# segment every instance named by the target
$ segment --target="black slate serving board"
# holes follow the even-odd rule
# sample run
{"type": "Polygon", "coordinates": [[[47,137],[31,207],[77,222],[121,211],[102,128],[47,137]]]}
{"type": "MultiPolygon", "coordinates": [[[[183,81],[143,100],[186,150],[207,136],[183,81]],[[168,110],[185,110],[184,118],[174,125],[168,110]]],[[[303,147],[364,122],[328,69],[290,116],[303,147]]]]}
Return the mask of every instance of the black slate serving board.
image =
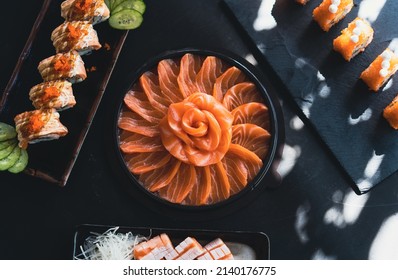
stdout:
{"type": "Polygon", "coordinates": [[[273,6],[274,0],[253,0],[249,1],[231,0],[224,0],[228,7],[252,40],[255,46],[254,52],[269,65],[286,87],[289,94],[307,119],[330,149],[354,183],[354,189],[359,194],[364,193],[398,170],[398,132],[391,128],[382,116],[382,112],[398,92],[398,76],[393,77],[384,89],[377,93],[371,92],[359,78],[361,72],[387,47],[398,37],[398,18],[396,14],[398,7],[398,1],[392,0],[381,1],[367,0],[354,0],[355,5],[348,15],[328,32],[324,32],[312,19],[312,10],[323,1],[313,0],[303,7],[292,0],[277,0],[273,6]],[[364,52],[348,62],[332,49],[332,42],[340,33],[358,14],[363,15],[370,21],[375,32],[373,41],[364,52]]]}

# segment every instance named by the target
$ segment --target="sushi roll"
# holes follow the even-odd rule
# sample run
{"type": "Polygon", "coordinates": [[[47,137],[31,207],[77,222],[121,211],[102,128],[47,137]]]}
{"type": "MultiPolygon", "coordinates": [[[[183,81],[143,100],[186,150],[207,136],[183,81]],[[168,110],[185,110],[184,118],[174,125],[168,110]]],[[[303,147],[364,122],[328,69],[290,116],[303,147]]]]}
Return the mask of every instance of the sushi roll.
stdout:
{"type": "Polygon", "coordinates": [[[389,79],[398,69],[398,56],[388,48],[383,52],[369,65],[370,66],[361,73],[360,78],[367,84],[370,89],[374,91],[378,91],[389,79]]]}
{"type": "Polygon", "coordinates": [[[80,82],[86,79],[87,76],[85,68],[84,63],[80,55],[75,51],[64,53],[60,53],[42,60],[38,65],[38,69],[44,81],[49,81],[62,79],[66,79],[72,83],[80,82]]]}
{"type": "Polygon", "coordinates": [[[387,120],[391,127],[397,130],[398,128],[398,94],[389,105],[384,109],[383,113],[383,117],[387,120]]]}
{"type": "Polygon", "coordinates": [[[313,14],[313,18],[320,26],[324,31],[329,31],[330,28],[337,23],[347,15],[351,10],[354,4],[352,0],[324,0],[319,6],[314,9],[313,14]]]}
{"type": "Polygon", "coordinates": [[[295,0],[296,2],[302,5],[308,4],[306,3],[310,0],[295,0]]]}
{"type": "Polygon", "coordinates": [[[73,50],[75,50],[81,55],[91,52],[93,50],[97,50],[101,48],[101,44],[99,43],[97,33],[94,29],[92,24],[87,21],[76,21],[72,22],[65,22],[59,26],[53,31],[51,35],[51,39],[55,48],[57,53],[66,52],[73,50]]]}
{"type": "Polygon", "coordinates": [[[67,0],[61,3],[61,16],[67,21],[87,21],[93,24],[96,24],[104,21],[110,17],[110,12],[107,6],[103,0],[67,0]]]}
{"type": "Polygon", "coordinates": [[[370,44],[373,39],[374,30],[367,21],[358,17],[350,23],[349,23],[348,27],[341,31],[341,35],[334,39],[333,44],[333,49],[338,52],[343,56],[345,60],[349,61],[359,53],[364,51],[366,47],[370,44]]]}
{"type": "Polygon", "coordinates": [[[14,119],[16,127],[17,135],[19,141],[19,145],[22,149],[26,149],[29,143],[31,144],[36,143],[42,141],[58,139],[59,138],[66,135],[68,132],[67,128],[60,122],[59,117],[59,113],[54,109],[40,109],[36,110],[22,113],[17,115],[14,119]]]}
{"type": "Polygon", "coordinates": [[[29,97],[32,102],[34,107],[37,109],[43,108],[48,109],[53,108],[59,111],[67,109],[72,107],[77,103],[73,94],[72,85],[69,81],[65,80],[56,80],[54,81],[44,82],[32,87],[29,93],[29,97]]]}

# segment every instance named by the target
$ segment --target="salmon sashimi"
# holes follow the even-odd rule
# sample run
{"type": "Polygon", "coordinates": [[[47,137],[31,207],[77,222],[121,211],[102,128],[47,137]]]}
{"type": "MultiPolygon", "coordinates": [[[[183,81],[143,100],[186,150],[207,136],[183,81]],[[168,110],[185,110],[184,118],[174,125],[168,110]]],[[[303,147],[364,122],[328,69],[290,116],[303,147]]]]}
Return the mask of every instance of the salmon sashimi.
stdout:
{"type": "Polygon", "coordinates": [[[230,153],[227,153],[223,159],[222,161],[225,169],[228,175],[229,175],[230,189],[230,194],[233,195],[239,192],[248,185],[248,172],[246,167],[243,161],[238,157],[234,154],[230,153]]]}
{"type": "Polygon", "coordinates": [[[246,82],[242,82],[244,83],[239,83],[235,85],[228,89],[224,96],[223,101],[223,105],[230,111],[231,111],[240,106],[244,104],[253,102],[264,103],[263,99],[258,91],[256,86],[252,83],[246,82]]]}
{"type": "Polygon", "coordinates": [[[208,203],[208,200],[211,192],[212,186],[212,181],[210,168],[209,166],[205,166],[203,167],[196,167],[197,180],[196,181],[187,199],[187,204],[199,206],[197,205],[204,205],[208,203]]]}
{"type": "Polygon", "coordinates": [[[247,170],[248,178],[249,181],[253,180],[261,168],[263,164],[261,159],[253,152],[237,144],[231,144],[230,147],[229,153],[233,154],[236,158],[237,159],[239,158],[245,166],[247,170]]]}
{"type": "Polygon", "coordinates": [[[159,62],[157,70],[159,78],[159,84],[160,88],[164,95],[168,97],[173,103],[181,102],[184,98],[184,97],[179,88],[177,79],[179,72],[179,67],[172,59],[166,59],[159,62]]]}
{"type": "Polygon", "coordinates": [[[139,260],[162,260],[168,254],[173,253],[171,252],[175,250],[170,239],[167,234],[163,233],[162,234],[154,237],[147,241],[142,242],[135,246],[133,251],[134,259],[139,260]]]}
{"type": "Polygon", "coordinates": [[[180,243],[180,244],[175,247],[175,249],[179,255],[178,256],[178,257],[174,259],[178,260],[193,260],[204,253],[205,252],[203,248],[199,242],[194,238],[190,237],[187,237],[187,238],[180,243]]]}
{"type": "Polygon", "coordinates": [[[197,258],[199,260],[230,260],[234,259],[232,254],[230,250],[226,244],[219,238],[218,238],[214,240],[205,245],[204,248],[206,252],[202,255],[197,258]]]}
{"type": "Polygon", "coordinates": [[[222,62],[219,58],[212,56],[208,56],[204,61],[201,68],[196,77],[196,82],[198,91],[204,93],[210,94],[211,96],[212,92],[213,86],[218,76],[219,77],[222,73],[223,64],[222,62]]]}
{"type": "Polygon", "coordinates": [[[252,102],[241,105],[237,107],[231,112],[234,118],[234,125],[247,123],[254,124],[267,130],[269,130],[270,125],[269,122],[269,117],[268,108],[262,103],[252,102]]]}
{"type": "Polygon", "coordinates": [[[210,195],[210,201],[213,203],[219,202],[224,200],[230,197],[230,184],[228,176],[224,167],[222,163],[220,162],[210,166],[210,170],[212,183],[212,189],[210,195]]]}
{"type": "Polygon", "coordinates": [[[127,162],[127,166],[132,173],[136,174],[140,174],[154,170],[162,167],[168,163],[171,159],[171,155],[167,152],[161,152],[145,153],[131,154],[127,154],[125,158],[126,162],[127,162]]]}
{"type": "Polygon", "coordinates": [[[130,136],[120,141],[120,148],[123,152],[127,154],[134,153],[145,153],[163,151],[165,150],[164,146],[163,146],[160,138],[158,137],[148,137],[138,134],[135,133],[130,136]]]}
{"type": "Polygon", "coordinates": [[[153,108],[151,104],[148,100],[145,94],[145,93],[132,90],[130,90],[126,95],[124,98],[124,102],[130,110],[131,110],[139,115],[146,120],[151,123],[159,123],[159,122],[163,117],[164,115],[165,114],[153,108]]]}
{"type": "Polygon", "coordinates": [[[196,76],[200,69],[201,65],[201,60],[200,56],[196,56],[188,53],[184,55],[181,59],[180,66],[180,71],[177,80],[180,90],[184,97],[185,98],[194,93],[199,91],[196,84],[196,76]]]}
{"type": "Polygon", "coordinates": [[[216,100],[221,102],[223,99],[224,95],[227,91],[230,88],[236,84],[245,81],[246,77],[244,73],[241,72],[238,68],[233,66],[226,70],[222,75],[217,78],[214,84],[213,89],[213,96],[216,100]]]}
{"type": "Polygon", "coordinates": [[[149,71],[141,75],[139,79],[141,86],[149,101],[153,108],[165,114],[167,113],[168,107],[172,102],[168,97],[163,94],[160,88],[159,84],[159,80],[157,76],[153,73],[149,71]]]}
{"type": "Polygon", "coordinates": [[[134,112],[127,109],[124,109],[121,113],[120,117],[118,121],[118,127],[123,130],[126,131],[138,133],[138,134],[150,137],[154,137],[159,135],[160,133],[158,125],[150,122],[142,118],[141,116],[134,112]]]}
{"type": "Polygon", "coordinates": [[[193,165],[189,165],[182,163],[179,168],[179,171],[174,177],[171,181],[168,188],[162,188],[159,193],[161,197],[165,198],[169,201],[176,203],[181,203],[188,195],[191,191],[197,179],[195,168],[193,165]]]}
{"type": "Polygon", "coordinates": [[[167,164],[161,168],[156,169],[152,171],[141,174],[139,178],[140,182],[147,188],[152,192],[158,191],[162,188],[169,185],[179,170],[182,162],[172,157],[167,164]]]}
{"type": "Polygon", "coordinates": [[[256,125],[252,124],[240,124],[232,126],[232,143],[237,144],[253,152],[260,158],[264,158],[268,152],[269,144],[271,136],[266,130],[256,125]]]}

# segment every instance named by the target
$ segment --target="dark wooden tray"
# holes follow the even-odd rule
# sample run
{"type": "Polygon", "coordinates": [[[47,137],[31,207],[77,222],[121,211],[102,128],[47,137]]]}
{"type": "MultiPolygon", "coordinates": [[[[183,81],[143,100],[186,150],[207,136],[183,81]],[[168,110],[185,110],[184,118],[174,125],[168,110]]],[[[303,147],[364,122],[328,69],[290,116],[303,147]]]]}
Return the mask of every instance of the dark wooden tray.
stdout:
{"type": "MultiPolygon", "coordinates": [[[[122,227],[122,226],[117,229],[117,233],[126,233],[130,232],[135,235],[140,235],[146,237],[153,237],[162,233],[166,233],[170,238],[174,246],[175,246],[187,237],[194,237],[203,245],[217,238],[221,238],[227,245],[230,248],[236,259],[241,259],[266,260],[270,259],[270,246],[268,236],[264,233],[260,232],[238,231],[226,231],[204,230],[188,230],[157,228],[133,227],[122,227]]],[[[73,259],[82,259],[82,254],[81,247],[83,247],[86,239],[95,234],[101,234],[116,226],[95,225],[85,224],[77,227],[74,238],[74,244],[73,259]]]]}
{"type": "MultiPolygon", "coordinates": [[[[120,31],[110,28],[107,22],[94,25],[103,48],[88,55],[83,56],[88,76],[86,80],[73,86],[77,103],[74,108],[61,112],[61,121],[69,130],[68,135],[58,140],[29,145],[28,149],[29,157],[29,163],[25,173],[31,176],[37,177],[61,186],[65,186],[102,98],[127,35],[128,31],[120,31]]],[[[13,119],[17,114],[34,109],[29,99],[28,93],[31,87],[43,81],[36,67],[41,60],[55,54],[55,50],[50,39],[52,30],[62,23],[63,19],[60,15],[60,1],[50,0],[45,0],[9,81],[1,97],[0,104],[0,121],[14,125],[13,119]]]]}

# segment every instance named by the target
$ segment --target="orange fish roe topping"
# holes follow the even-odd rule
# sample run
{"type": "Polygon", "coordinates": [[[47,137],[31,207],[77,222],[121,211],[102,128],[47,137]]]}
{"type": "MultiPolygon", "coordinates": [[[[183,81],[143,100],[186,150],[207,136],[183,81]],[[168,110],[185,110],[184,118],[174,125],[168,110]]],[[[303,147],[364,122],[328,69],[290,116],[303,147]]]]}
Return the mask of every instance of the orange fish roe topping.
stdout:
{"type": "Polygon", "coordinates": [[[72,24],[68,24],[67,28],[68,28],[69,33],[68,34],[68,38],[73,41],[77,41],[82,36],[87,35],[87,31],[82,29],[78,27],[73,26],[72,24]]]}
{"type": "Polygon", "coordinates": [[[59,72],[67,72],[71,70],[72,68],[72,64],[71,66],[70,62],[67,57],[63,56],[62,55],[54,64],[54,69],[59,72]]]}
{"type": "Polygon", "coordinates": [[[24,135],[30,135],[34,134],[38,132],[44,127],[45,123],[43,119],[42,120],[42,116],[39,111],[37,111],[30,115],[28,122],[26,124],[24,131],[24,135]]]}
{"type": "Polygon", "coordinates": [[[78,10],[82,11],[82,12],[86,11],[91,7],[93,3],[92,2],[94,1],[90,0],[79,0],[75,1],[74,7],[78,10]]]}
{"type": "Polygon", "coordinates": [[[43,102],[48,102],[55,98],[59,97],[60,96],[60,92],[55,86],[51,86],[44,89],[44,93],[42,97],[43,102]]]}

